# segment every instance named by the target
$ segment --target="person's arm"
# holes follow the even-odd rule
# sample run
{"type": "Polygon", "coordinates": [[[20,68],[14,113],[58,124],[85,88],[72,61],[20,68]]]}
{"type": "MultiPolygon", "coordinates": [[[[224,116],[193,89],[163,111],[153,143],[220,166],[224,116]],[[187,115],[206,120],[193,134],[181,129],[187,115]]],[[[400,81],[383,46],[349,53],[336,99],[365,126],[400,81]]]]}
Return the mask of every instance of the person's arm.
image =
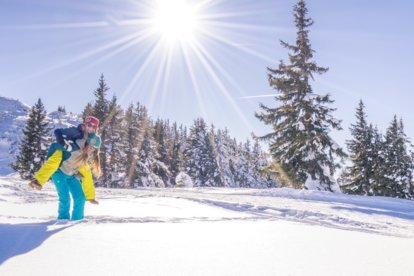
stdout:
{"type": "Polygon", "coordinates": [[[94,204],[98,204],[98,201],[95,200],[95,188],[92,176],[91,167],[87,164],[83,164],[78,170],[79,172],[83,177],[81,181],[86,200],[94,204]]]}
{"type": "Polygon", "coordinates": [[[62,160],[63,155],[61,150],[56,150],[46,161],[42,166],[36,173],[33,178],[41,185],[42,185],[49,180],[53,173],[58,169],[60,164],[62,160]]]}

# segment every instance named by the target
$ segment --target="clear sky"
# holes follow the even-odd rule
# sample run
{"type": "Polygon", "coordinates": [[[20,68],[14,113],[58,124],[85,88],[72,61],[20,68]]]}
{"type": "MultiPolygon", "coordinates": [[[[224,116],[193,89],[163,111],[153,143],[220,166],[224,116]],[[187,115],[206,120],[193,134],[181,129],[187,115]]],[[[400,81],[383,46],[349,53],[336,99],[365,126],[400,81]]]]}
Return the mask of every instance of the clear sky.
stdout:
{"type": "MultiPolygon", "coordinates": [[[[296,35],[292,13],[295,0],[202,0],[197,1],[171,0],[116,0],[66,0],[62,1],[0,0],[0,95],[21,100],[31,106],[41,96],[48,111],[56,110],[58,106],[65,106],[68,111],[80,112],[87,103],[93,100],[93,91],[102,72],[110,89],[109,96],[116,95],[122,106],[138,101],[147,106],[153,118],[165,118],[188,125],[199,115],[220,128],[228,127],[231,135],[243,141],[253,132],[260,135],[269,129],[253,116],[261,101],[270,107],[279,104],[271,97],[258,97],[274,93],[267,81],[266,67],[276,67],[281,59],[287,60],[287,50],[281,47],[279,39],[293,43],[296,35]]],[[[384,1],[370,0],[307,0],[309,15],[316,23],[311,27],[310,40],[315,53],[314,58],[319,65],[330,67],[328,73],[317,77],[312,85],[315,93],[323,94],[330,93],[335,101],[333,105],[337,110],[334,115],[342,121],[343,132],[331,133],[341,146],[349,136],[349,126],[355,119],[355,112],[359,99],[363,100],[367,108],[368,120],[377,125],[383,133],[395,114],[404,119],[407,136],[414,138],[414,93],[413,88],[414,2],[407,0],[384,1]]]]}

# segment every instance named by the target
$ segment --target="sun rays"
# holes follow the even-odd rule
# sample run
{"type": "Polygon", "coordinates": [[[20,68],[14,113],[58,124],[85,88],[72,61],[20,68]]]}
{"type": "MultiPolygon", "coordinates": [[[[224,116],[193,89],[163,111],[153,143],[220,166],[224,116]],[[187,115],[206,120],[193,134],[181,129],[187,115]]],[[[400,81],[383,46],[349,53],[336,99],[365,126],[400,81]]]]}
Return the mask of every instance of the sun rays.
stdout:
{"type": "MultiPolygon", "coordinates": [[[[106,12],[106,20],[63,23],[31,25],[26,28],[40,31],[54,29],[70,30],[99,29],[99,35],[105,37],[105,31],[108,35],[107,42],[91,47],[83,47],[82,52],[25,77],[29,79],[67,67],[82,64],[76,71],[61,78],[61,83],[82,74],[127,53],[130,57],[118,72],[128,77],[123,89],[116,91],[120,105],[126,105],[145,96],[149,111],[156,105],[161,109],[165,108],[171,95],[177,92],[177,76],[188,81],[183,92],[194,98],[194,104],[202,116],[209,120],[212,111],[206,103],[206,98],[217,97],[212,101],[220,101],[225,104],[246,128],[253,129],[236,100],[242,98],[246,93],[240,85],[236,75],[232,74],[232,68],[239,65],[237,56],[247,55],[270,63],[273,59],[247,45],[246,41],[255,41],[251,33],[262,31],[270,33],[275,29],[269,27],[246,23],[236,20],[253,12],[248,10],[231,10],[221,5],[227,1],[146,0],[142,1],[129,1],[129,7],[106,12]],[[243,41],[238,40],[241,36],[243,41]],[[215,51],[211,50],[214,45],[215,51]]],[[[53,86],[60,85],[59,80],[54,80],[53,86]]],[[[83,41],[74,41],[73,44],[81,44],[83,41]]]]}

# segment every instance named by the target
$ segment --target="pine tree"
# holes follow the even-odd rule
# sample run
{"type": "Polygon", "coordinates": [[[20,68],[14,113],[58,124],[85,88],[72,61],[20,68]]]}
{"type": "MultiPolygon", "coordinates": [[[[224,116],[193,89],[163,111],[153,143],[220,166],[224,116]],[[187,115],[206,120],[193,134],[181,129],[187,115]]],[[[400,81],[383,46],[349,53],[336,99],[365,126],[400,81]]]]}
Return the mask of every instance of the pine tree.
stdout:
{"type": "Polygon", "coordinates": [[[208,186],[212,186],[216,187],[218,186],[222,186],[219,170],[217,162],[217,147],[215,143],[216,134],[215,133],[215,129],[214,125],[211,125],[211,127],[207,134],[205,143],[206,147],[207,156],[206,163],[206,185],[208,186]]]}
{"type": "Polygon", "coordinates": [[[137,170],[137,178],[134,184],[138,186],[149,187],[165,187],[165,183],[163,181],[160,176],[155,173],[157,167],[158,171],[165,170],[167,175],[169,173],[168,168],[162,162],[158,161],[159,157],[156,150],[157,147],[154,138],[153,129],[152,123],[147,113],[145,108],[141,112],[138,117],[140,124],[140,135],[142,138],[141,142],[138,148],[137,165],[136,172],[137,170]]]}
{"type": "Polygon", "coordinates": [[[385,178],[386,172],[385,156],[386,154],[386,146],[383,135],[380,132],[377,127],[373,127],[370,123],[369,130],[369,134],[371,141],[368,152],[368,158],[372,163],[372,178],[370,179],[369,188],[367,195],[384,195],[384,188],[387,182],[385,178]]]}
{"type": "Polygon", "coordinates": [[[234,178],[229,164],[233,162],[231,159],[235,157],[230,153],[230,146],[231,140],[228,133],[228,129],[222,130],[219,129],[217,132],[215,144],[216,144],[217,160],[220,182],[218,183],[224,187],[235,187],[234,178]]]}
{"type": "Polygon", "coordinates": [[[124,134],[124,130],[122,127],[123,116],[123,112],[121,108],[117,103],[117,99],[114,95],[109,105],[109,112],[111,115],[108,119],[106,129],[107,138],[104,143],[104,146],[108,154],[106,160],[101,160],[101,163],[106,163],[108,180],[106,184],[107,187],[117,187],[122,186],[123,179],[124,173],[123,166],[124,168],[123,162],[125,155],[123,151],[125,150],[125,141],[123,138],[124,134]]]}
{"type": "MultiPolygon", "coordinates": [[[[137,176],[136,173],[136,167],[138,155],[138,146],[140,138],[138,117],[136,112],[134,112],[134,105],[131,104],[125,113],[124,120],[123,128],[124,132],[123,140],[125,145],[124,153],[125,157],[123,164],[124,171],[125,177],[125,185],[128,187],[133,187],[133,184],[137,176]]],[[[141,108],[140,107],[139,103],[137,103],[137,109],[141,108]]]]}
{"type": "Polygon", "coordinates": [[[58,106],[57,112],[58,111],[60,113],[66,114],[66,110],[65,106],[58,106]]]}
{"type": "Polygon", "coordinates": [[[268,68],[269,84],[280,93],[275,99],[281,103],[277,108],[271,108],[261,104],[262,113],[255,115],[259,120],[272,127],[272,132],[258,138],[270,143],[269,149],[274,160],[279,163],[287,175],[299,186],[305,188],[305,183],[309,178],[320,181],[320,185],[316,189],[332,191],[333,180],[332,179],[335,169],[339,167],[335,162],[335,156],[343,157],[345,155],[341,148],[329,136],[329,130],[341,130],[340,121],[336,120],[331,114],[335,109],[326,105],[333,103],[329,94],[321,96],[314,93],[309,81],[314,79],[314,74],[321,74],[327,72],[328,68],[320,67],[312,60],[313,54],[308,36],[309,28],[313,23],[312,19],[307,17],[308,12],[304,0],[299,0],[294,7],[294,14],[297,31],[297,39],[294,45],[281,41],[282,46],[290,51],[288,65],[281,61],[277,69],[268,68]]]}
{"type": "Polygon", "coordinates": [[[168,186],[172,186],[171,179],[172,175],[169,169],[172,160],[171,159],[169,147],[170,142],[169,131],[169,123],[159,119],[155,122],[154,129],[154,140],[156,148],[157,155],[158,157],[154,169],[154,173],[158,175],[163,181],[168,186]]]}
{"type": "Polygon", "coordinates": [[[357,120],[355,124],[351,124],[350,131],[353,139],[346,141],[347,144],[351,165],[346,168],[341,181],[341,190],[346,193],[351,194],[368,195],[374,176],[372,152],[372,144],[373,134],[372,126],[369,126],[366,119],[366,115],[364,109],[365,107],[361,99],[359,105],[356,111],[356,118],[357,120]]]}
{"type": "Polygon", "coordinates": [[[170,166],[170,170],[172,178],[171,180],[171,184],[175,186],[176,185],[175,180],[177,176],[180,172],[184,171],[184,163],[183,148],[185,145],[185,137],[183,140],[182,136],[184,135],[182,132],[183,127],[178,128],[177,124],[173,122],[172,131],[172,135],[170,151],[171,161],[170,166]]]}
{"type": "MultiPolygon", "coordinates": [[[[109,112],[109,104],[107,98],[106,100],[106,95],[109,88],[106,83],[103,74],[100,76],[98,88],[94,92],[95,98],[95,102],[93,106],[93,111],[92,115],[96,117],[100,120],[100,134],[102,141],[103,145],[107,144],[107,129],[106,127],[110,119],[111,114],[109,112]]],[[[102,175],[98,183],[102,185],[107,185],[108,179],[109,178],[108,173],[107,162],[101,162],[102,175]]],[[[108,149],[105,147],[101,147],[100,152],[100,156],[101,160],[108,160],[108,149]]]]}
{"type": "Polygon", "coordinates": [[[410,198],[412,191],[412,176],[413,162],[408,151],[407,146],[409,142],[406,135],[405,136],[402,120],[398,123],[396,115],[387,130],[385,138],[385,160],[384,165],[385,175],[385,186],[382,194],[386,196],[405,198],[410,198]]]}
{"type": "Polygon", "coordinates": [[[201,118],[195,120],[193,125],[190,129],[190,134],[188,140],[188,146],[185,151],[186,167],[186,172],[192,179],[194,183],[194,186],[200,187],[201,186],[214,186],[214,178],[216,173],[216,169],[214,166],[214,160],[212,160],[212,148],[209,136],[208,137],[206,122],[201,118]]]}
{"type": "Polygon", "coordinates": [[[35,172],[39,170],[45,159],[48,146],[50,142],[51,138],[49,133],[51,129],[48,127],[48,123],[46,118],[47,114],[40,98],[39,98],[36,104],[32,107],[24,130],[23,131],[24,136],[20,144],[19,151],[15,163],[11,164],[11,167],[24,179],[30,179],[34,177],[35,172]]]}
{"type": "Polygon", "coordinates": [[[84,109],[82,113],[82,118],[85,118],[86,117],[94,114],[93,105],[91,103],[87,103],[87,104],[84,109]]]}

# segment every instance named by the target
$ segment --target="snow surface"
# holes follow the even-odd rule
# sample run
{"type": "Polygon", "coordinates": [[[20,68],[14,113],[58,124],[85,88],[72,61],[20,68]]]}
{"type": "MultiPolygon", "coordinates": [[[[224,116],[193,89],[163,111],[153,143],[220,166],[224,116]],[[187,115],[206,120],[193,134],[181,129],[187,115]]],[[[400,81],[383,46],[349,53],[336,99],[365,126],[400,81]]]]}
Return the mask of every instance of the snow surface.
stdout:
{"type": "Polygon", "coordinates": [[[26,188],[27,182],[12,176],[0,177],[0,275],[222,275],[414,275],[412,264],[414,248],[414,201],[377,197],[363,197],[315,191],[300,191],[288,189],[235,189],[201,188],[115,190],[97,188],[98,205],[86,204],[86,220],[79,223],[56,221],[57,199],[53,184],[47,183],[43,191],[34,191],[26,188]]]}

